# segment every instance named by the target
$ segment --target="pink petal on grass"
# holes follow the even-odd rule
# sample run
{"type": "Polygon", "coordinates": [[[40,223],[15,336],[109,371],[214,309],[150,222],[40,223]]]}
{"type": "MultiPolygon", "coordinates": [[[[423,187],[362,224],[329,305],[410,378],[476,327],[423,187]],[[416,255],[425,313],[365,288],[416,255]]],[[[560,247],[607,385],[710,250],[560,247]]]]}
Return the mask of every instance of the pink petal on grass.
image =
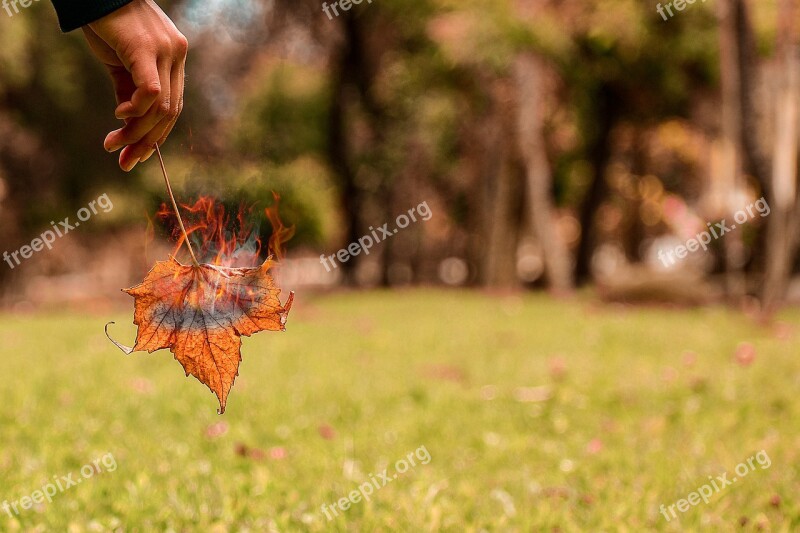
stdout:
{"type": "Polygon", "coordinates": [[[282,447],[274,447],[270,449],[269,454],[272,459],[279,460],[285,459],[288,455],[286,449],[282,447]]]}
{"type": "Polygon", "coordinates": [[[145,378],[140,377],[130,380],[130,386],[135,392],[146,395],[149,395],[153,393],[155,389],[153,382],[145,378]]]}
{"type": "Polygon", "coordinates": [[[774,334],[777,339],[783,341],[787,341],[792,339],[793,335],[793,330],[792,326],[785,322],[777,322],[774,327],[774,334]]]}
{"type": "Polygon", "coordinates": [[[224,435],[228,432],[229,427],[226,422],[218,422],[208,426],[205,431],[205,436],[209,438],[216,438],[220,437],[224,435]]]}
{"type": "Polygon", "coordinates": [[[562,379],[565,375],[567,371],[567,367],[566,363],[564,359],[560,357],[553,357],[549,363],[549,367],[550,373],[554,380],[558,380],[562,379]]]}
{"type": "Polygon", "coordinates": [[[740,365],[745,367],[751,365],[754,361],[756,356],[756,352],[755,348],[752,344],[747,342],[744,342],[739,344],[736,350],[735,355],[735,359],[736,363],[740,365]]]}
{"type": "Polygon", "coordinates": [[[594,438],[588,443],[587,448],[587,452],[591,454],[596,454],[603,450],[604,445],[602,441],[598,438],[594,438]]]}
{"type": "Polygon", "coordinates": [[[518,387],[513,392],[515,400],[522,403],[535,403],[547,401],[553,397],[553,389],[548,386],[538,386],[536,387],[518,387]]]}

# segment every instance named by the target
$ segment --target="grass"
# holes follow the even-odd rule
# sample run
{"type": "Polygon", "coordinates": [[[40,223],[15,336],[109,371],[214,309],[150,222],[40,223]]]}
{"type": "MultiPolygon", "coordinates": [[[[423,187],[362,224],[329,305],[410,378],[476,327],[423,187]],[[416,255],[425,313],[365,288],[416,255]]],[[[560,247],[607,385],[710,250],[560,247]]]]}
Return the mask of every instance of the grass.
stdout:
{"type": "MultiPolygon", "coordinates": [[[[495,297],[477,293],[413,291],[394,293],[347,293],[297,299],[286,333],[262,333],[244,341],[241,374],[231,394],[226,415],[216,416],[216,398],[199,382],[186,378],[169,352],[123,356],[102,334],[106,319],[117,319],[114,335],[125,343],[136,334],[129,315],[94,316],[77,313],[0,317],[3,409],[0,413],[0,500],[17,501],[59,476],[80,477],[80,467],[110,452],[118,468],[100,473],[12,518],[0,509],[0,530],[7,531],[495,531],[621,531],[756,528],[784,532],[800,529],[800,477],[800,366],[796,338],[756,325],[739,314],[716,308],[682,311],[605,306],[584,300],[554,301],[543,296],[495,297]],[[321,510],[378,474],[423,445],[431,460],[415,467],[329,522],[321,510]],[[760,467],[669,522],[658,512],[718,476],[762,450],[769,454],[770,468],[760,467]],[[740,341],[754,344],[757,355],[751,366],[737,364],[733,356],[740,341]]],[[[797,327],[800,312],[785,313],[783,330],[797,327]]]]}

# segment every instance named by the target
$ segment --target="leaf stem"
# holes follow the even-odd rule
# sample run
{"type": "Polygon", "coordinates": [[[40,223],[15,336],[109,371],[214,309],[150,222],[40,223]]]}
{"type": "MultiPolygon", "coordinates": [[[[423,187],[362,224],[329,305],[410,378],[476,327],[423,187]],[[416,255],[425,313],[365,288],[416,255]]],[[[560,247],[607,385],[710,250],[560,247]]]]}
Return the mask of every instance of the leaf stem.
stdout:
{"type": "Polygon", "coordinates": [[[171,186],[161,153],[157,142],[154,146],[159,159],[162,172],[164,176],[167,189],[172,204],[187,247],[191,256],[192,261],[195,267],[199,267],[200,266],[190,243],[189,238],[182,220],[171,186]]]}

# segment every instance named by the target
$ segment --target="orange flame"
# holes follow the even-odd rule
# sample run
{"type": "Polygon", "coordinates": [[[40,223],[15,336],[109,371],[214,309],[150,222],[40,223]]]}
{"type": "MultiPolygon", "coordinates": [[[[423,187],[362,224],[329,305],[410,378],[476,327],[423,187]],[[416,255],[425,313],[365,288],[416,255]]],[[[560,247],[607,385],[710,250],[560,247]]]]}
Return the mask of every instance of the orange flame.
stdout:
{"type": "MultiPolygon", "coordinates": [[[[199,261],[219,266],[255,266],[258,262],[262,247],[258,232],[254,231],[253,208],[241,205],[233,217],[227,213],[223,204],[208,196],[202,196],[193,205],[181,204],[182,217],[190,240],[199,261]]],[[[273,227],[273,231],[269,241],[269,250],[279,259],[284,256],[284,244],[294,235],[294,227],[287,228],[280,219],[278,212],[279,196],[274,192],[275,205],[265,210],[266,215],[273,227]]],[[[184,238],[172,208],[163,203],[156,215],[167,228],[176,244],[173,254],[177,256],[184,243],[184,238]]]]}
{"type": "Polygon", "coordinates": [[[274,205],[265,209],[265,214],[272,226],[273,231],[269,241],[268,248],[278,261],[282,260],[285,256],[285,248],[284,244],[290,240],[295,234],[295,226],[286,227],[283,223],[279,215],[280,195],[273,191],[274,205]]]}

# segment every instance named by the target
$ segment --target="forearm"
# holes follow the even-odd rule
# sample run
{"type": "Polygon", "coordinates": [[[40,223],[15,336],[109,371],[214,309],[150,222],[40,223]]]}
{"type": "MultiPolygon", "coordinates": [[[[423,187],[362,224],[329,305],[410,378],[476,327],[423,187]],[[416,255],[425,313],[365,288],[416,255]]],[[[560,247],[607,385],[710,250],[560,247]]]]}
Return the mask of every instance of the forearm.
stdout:
{"type": "Polygon", "coordinates": [[[105,16],[130,3],[133,0],[51,0],[58,15],[59,21],[62,31],[68,32],[95,21],[105,16]]]}

